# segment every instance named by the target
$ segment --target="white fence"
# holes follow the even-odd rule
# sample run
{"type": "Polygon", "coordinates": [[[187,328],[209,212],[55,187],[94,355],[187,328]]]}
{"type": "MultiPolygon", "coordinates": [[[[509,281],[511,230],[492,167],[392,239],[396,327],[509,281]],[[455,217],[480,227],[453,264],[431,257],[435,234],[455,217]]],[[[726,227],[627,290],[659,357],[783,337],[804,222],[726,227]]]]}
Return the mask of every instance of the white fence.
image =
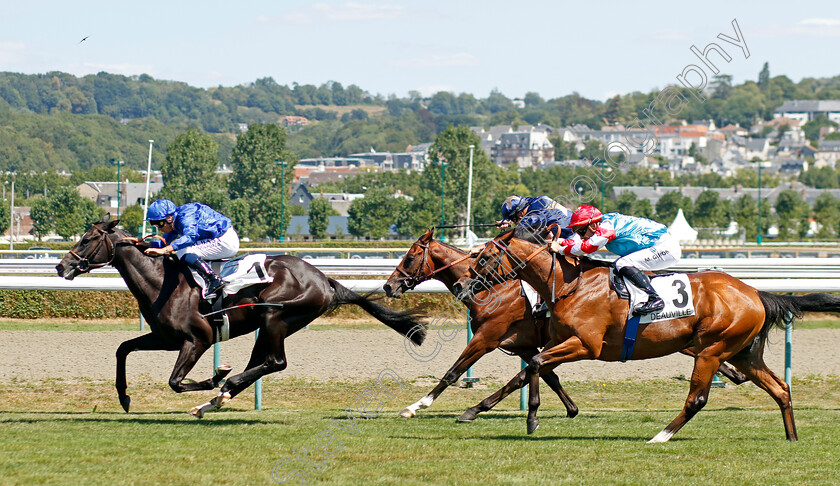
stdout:
{"type": "MultiPolygon", "coordinates": [[[[692,271],[710,269],[717,269],[733,275],[756,289],[775,292],[840,292],[840,258],[702,258],[698,259],[684,259],[672,270],[679,271],[692,271]]],[[[41,274],[56,274],[55,266],[59,260],[55,258],[39,259],[0,259],[0,274],[11,274],[0,277],[0,288],[9,289],[80,290],[128,290],[120,277],[104,277],[117,272],[110,267],[94,270],[91,275],[68,281],[56,276],[30,276],[41,274]]],[[[399,263],[399,259],[374,258],[370,259],[346,259],[324,258],[307,260],[327,275],[342,276],[389,276],[399,263]]],[[[380,291],[386,280],[340,280],[345,286],[360,292],[380,291]]],[[[446,288],[438,281],[426,281],[413,291],[430,293],[447,292],[446,288]]]]}

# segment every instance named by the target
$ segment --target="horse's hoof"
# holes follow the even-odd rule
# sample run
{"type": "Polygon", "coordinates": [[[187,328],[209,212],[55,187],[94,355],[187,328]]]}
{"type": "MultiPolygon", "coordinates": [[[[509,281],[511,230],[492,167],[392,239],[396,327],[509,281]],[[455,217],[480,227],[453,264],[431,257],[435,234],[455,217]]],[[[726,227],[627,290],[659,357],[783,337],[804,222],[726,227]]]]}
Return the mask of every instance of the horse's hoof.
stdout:
{"type": "Polygon", "coordinates": [[[576,408],[572,409],[568,409],[567,412],[567,418],[573,418],[577,416],[579,412],[580,411],[576,408]]]}
{"type": "Polygon", "coordinates": [[[416,414],[409,409],[407,408],[405,409],[399,413],[399,415],[405,418],[413,418],[416,414]]]}
{"type": "Polygon", "coordinates": [[[457,421],[466,423],[467,422],[471,422],[475,420],[477,416],[477,414],[474,410],[470,409],[468,409],[459,417],[457,421]]]}
{"type": "Polygon", "coordinates": [[[130,404],[131,401],[129,396],[127,395],[123,397],[120,397],[120,403],[125,412],[127,413],[129,412],[130,404]]]}
{"type": "Polygon", "coordinates": [[[539,427],[539,421],[536,419],[532,420],[528,420],[527,423],[527,432],[529,435],[536,431],[539,427]]]}
{"type": "Polygon", "coordinates": [[[225,404],[232,399],[230,392],[223,392],[218,395],[212,399],[211,399],[210,403],[217,409],[221,408],[225,404]]]}
{"type": "Polygon", "coordinates": [[[216,368],[212,381],[215,388],[219,386],[227,375],[232,371],[232,367],[227,365],[223,365],[216,368]]]}
{"type": "Polygon", "coordinates": [[[197,418],[202,419],[204,415],[204,413],[201,406],[196,406],[189,410],[189,413],[197,418]]]}

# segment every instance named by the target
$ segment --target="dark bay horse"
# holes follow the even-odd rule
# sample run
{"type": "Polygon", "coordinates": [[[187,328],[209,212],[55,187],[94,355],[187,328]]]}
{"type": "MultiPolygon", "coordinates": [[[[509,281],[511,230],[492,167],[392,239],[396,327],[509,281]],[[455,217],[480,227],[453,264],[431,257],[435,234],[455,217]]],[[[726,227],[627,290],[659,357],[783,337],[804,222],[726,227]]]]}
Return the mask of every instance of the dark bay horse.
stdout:
{"type": "MultiPolygon", "coordinates": [[[[689,392],[682,412],[649,442],[666,442],[706,404],[715,370],[727,360],[773,398],[780,408],[787,439],[794,442],[797,438],[789,387],[765,365],[763,351],[769,330],[774,325],[782,327],[787,317],[800,317],[804,311],[840,313],[840,298],[820,293],[801,296],[784,296],[756,290],[724,272],[707,271],[688,274],[696,314],[692,316],[640,325],[634,353],[631,359],[650,359],[689,349],[696,354],[689,392]]],[[[607,361],[619,361],[621,355],[628,312],[627,302],[619,299],[609,290],[607,269],[583,260],[555,257],[546,247],[515,238],[509,231],[491,241],[478,256],[475,265],[453,287],[457,291],[489,277],[504,280],[520,278],[532,285],[546,301],[553,302],[548,344],[525,368],[489,400],[493,403],[526,384],[530,386],[527,432],[531,433],[538,428],[537,411],[539,404],[539,375],[565,362],[589,359],[607,361]]],[[[462,417],[470,421],[482,407],[477,406],[467,410],[462,417]]]]}
{"type": "MultiPolygon", "coordinates": [[[[207,318],[201,316],[210,310],[184,264],[168,257],[151,257],[142,252],[147,245],[122,241],[130,234],[116,227],[119,221],[111,221],[108,213],[91,227],[55,268],[60,276],[69,280],[92,269],[110,265],[117,269],[135,298],[152,332],[122,343],[117,350],[116,386],[121,405],[128,413],[130,404],[125,373],[126,356],[134,350],[178,350],[179,354],[169,380],[170,387],[178,393],[182,392],[215,389],[230,369],[219,369],[212,378],[199,382],[184,381],[187,375],[201,356],[214,342],[214,330],[207,318]]],[[[284,340],[327,311],[345,304],[355,304],[417,345],[422,344],[426,329],[417,312],[410,311],[400,312],[391,310],[348,289],[299,258],[285,255],[266,258],[265,267],[273,282],[246,287],[236,294],[225,298],[224,307],[244,306],[228,311],[231,339],[260,330],[246,370],[229,378],[211,401],[191,409],[190,413],[200,418],[209,410],[218,408],[263,376],[287,368],[284,340]]]]}
{"type": "MultiPolygon", "coordinates": [[[[465,371],[483,356],[497,348],[501,348],[520,357],[527,362],[538,353],[547,340],[546,319],[535,319],[527,299],[521,295],[520,282],[503,282],[492,290],[499,297],[497,302],[484,302],[489,291],[480,292],[473,301],[465,302],[469,315],[469,322],[474,334],[467,346],[436,386],[420,400],[404,409],[399,415],[408,418],[414,417],[418,410],[429,407],[446,388],[455,383],[465,371]]],[[[406,253],[403,259],[383,287],[388,297],[398,297],[425,280],[432,279],[443,282],[452,293],[452,286],[474,261],[467,252],[433,239],[434,230],[430,229],[418,239],[406,253]]],[[[568,418],[577,415],[578,409],[561,385],[559,379],[553,371],[549,371],[541,377],[557,394],[566,408],[568,418]]]]}

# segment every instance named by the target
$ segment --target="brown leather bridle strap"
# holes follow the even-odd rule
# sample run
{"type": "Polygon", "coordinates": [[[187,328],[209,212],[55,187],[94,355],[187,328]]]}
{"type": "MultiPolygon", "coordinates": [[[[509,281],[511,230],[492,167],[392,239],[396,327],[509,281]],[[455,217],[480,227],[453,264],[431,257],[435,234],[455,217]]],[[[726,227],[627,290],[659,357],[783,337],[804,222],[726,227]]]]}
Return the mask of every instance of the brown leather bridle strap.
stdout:
{"type": "MultiPolygon", "coordinates": [[[[437,269],[432,270],[428,273],[418,276],[409,274],[400,268],[396,269],[405,277],[411,280],[410,284],[406,287],[412,288],[429,279],[438,273],[451,267],[471,257],[470,253],[468,253],[463,256],[458,258],[451,262],[437,269]]],[[[425,266],[428,266],[431,270],[431,265],[428,260],[430,246],[428,243],[422,246],[424,249],[420,270],[422,271],[425,266]]]]}
{"type": "Polygon", "coordinates": [[[72,250],[67,252],[79,261],[76,265],[82,272],[86,272],[90,270],[100,268],[111,264],[115,256],[115,251],[113,243],[110,240],[105,232],[100,230],[102,235],[102,238],[97,243],[94,249],[90,254],[91,257],[95,255],[99,252],[104,240],[106,246],[109,250],[109,257],[107,261],[103,263],[95,263],[93,264],[89,263],[87,256],[81,256],[72,250]]]}

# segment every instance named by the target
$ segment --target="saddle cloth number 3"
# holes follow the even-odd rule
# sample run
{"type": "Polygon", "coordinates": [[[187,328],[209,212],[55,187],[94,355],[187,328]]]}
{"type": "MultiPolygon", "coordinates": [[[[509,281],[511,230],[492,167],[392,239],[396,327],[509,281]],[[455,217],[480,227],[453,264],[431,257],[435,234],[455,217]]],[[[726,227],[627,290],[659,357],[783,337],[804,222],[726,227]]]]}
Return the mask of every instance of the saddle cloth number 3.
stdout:
{"type": "MultiPolygon", "coordinates": [[[[645,315],[641,317],[639,324],[681,318],[694,315],[695,311],[691,286],[686,274],[671,274],[651,278],[652,285],[665,303],[665,307],[662,311],[645,315]]],[[[631,284],[628,288],[632,289],[633,305],[637,301],[642,302],[647,299],[647,295],[631,284]]]]}

